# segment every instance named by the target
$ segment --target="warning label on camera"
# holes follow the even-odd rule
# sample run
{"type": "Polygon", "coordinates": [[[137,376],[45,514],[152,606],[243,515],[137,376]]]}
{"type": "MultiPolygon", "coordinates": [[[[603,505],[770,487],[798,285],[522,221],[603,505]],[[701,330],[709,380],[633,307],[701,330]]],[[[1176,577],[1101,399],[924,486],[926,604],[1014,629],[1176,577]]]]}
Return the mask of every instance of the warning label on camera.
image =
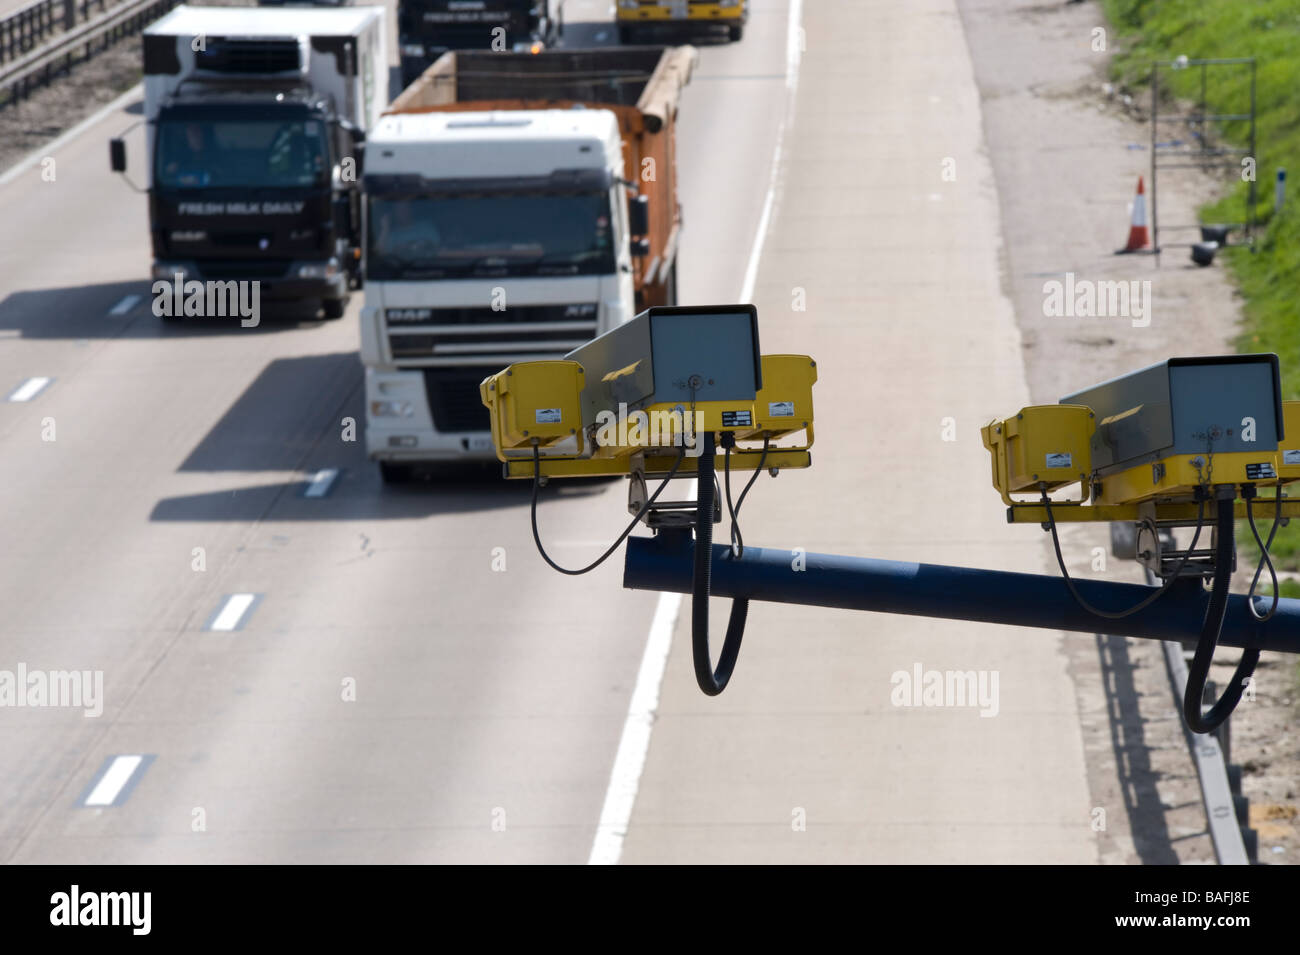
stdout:
{"type": "Polygon", "coordinates": [[[753,427],[751,410],[747,409],[742,411],[724,411],[721,416],[722,420],[722,428],[727,429],[741,427],[753,427]]]}
{"type": "Polygon", "coordinates": [[[562,409],[556,408],[540,408],[535,410],[535,423],[540,424],[545,424],[560,423],[562,419],[562,409]]]}

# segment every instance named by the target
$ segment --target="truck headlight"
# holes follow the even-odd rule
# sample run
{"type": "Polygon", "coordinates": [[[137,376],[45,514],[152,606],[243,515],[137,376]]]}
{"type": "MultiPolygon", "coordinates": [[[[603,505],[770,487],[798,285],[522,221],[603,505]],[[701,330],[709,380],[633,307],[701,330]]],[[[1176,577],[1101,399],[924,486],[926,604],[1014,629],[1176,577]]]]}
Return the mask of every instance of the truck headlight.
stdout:
{"type": "Polygon", "coordinates": [[[423,44],[401,44],[401,55],[411,57],[423,57],[425,53],[423,44]]]}
{"type": "Polygon", "coordinates": [[[302,279],[326,279],[333,278],[338,272],[338,260],[332,257],[327,263],[310,263],[300,266],[298,270],[298,277],[302,279]]]}
{"type": "Polygon", "coordinates": [[[370,402],[370,409],[372,417],[411,417],[413,413],[413,407],[409,401],[380,400],[370,402]]]}

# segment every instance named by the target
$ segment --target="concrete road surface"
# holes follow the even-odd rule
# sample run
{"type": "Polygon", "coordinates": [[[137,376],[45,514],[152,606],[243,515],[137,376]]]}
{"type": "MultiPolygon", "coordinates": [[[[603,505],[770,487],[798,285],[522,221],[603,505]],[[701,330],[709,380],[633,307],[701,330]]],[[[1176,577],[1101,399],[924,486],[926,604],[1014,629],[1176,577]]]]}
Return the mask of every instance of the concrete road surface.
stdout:
{"type": "MultiPolygon", "coordinates": [[[[1043,572],[1039,531],[1007,527],[977,428],[1028,403],[1018,331],[1000,280],[998,205],[980,122],[980,106],[960,22],[950,0],[821,0],[803,5],[804,43],[778,184],[778,201],[756,288],[764,353],[810,353],[818,362],[814,468],[758,482],[744,507],[746,542],[791,549],[792,572],[799,572],[797,550],[1043,572]]],[[[719,699],[704,698],[693,682],[688,612],[680,617],[665,675],[662,701],[623,855],[626,862],[831,862],[1088,863],[1096,860],[1075,697],[1056,634],[915,618],[760,604],[751,604],[747,633],[732,685],[719,699]],[[986,701],[945,696],[939,706],[917,705],[920,682],[970,673],[986,701]]],[[[725,629],[726,601],[713,601],[714,653],[725,629]]]]}
{"type": "MultiPolygon", "coordinates": [[[[164,325],[150,313],[146,200],[107,170],[106,140],[138,118],[138,106],[111,115],[56,152],[53,182],[35,165],[0,187],[0,393],[28,399],[0,403],[0,480],[6,503],[0,566],[0,669],[103,671],[102,716],[51,708],[0,708],[0,860],[11,862],[586,862],[612,787],[635,800],[629,828],[603,844],[623,861],[829,860],[1092,861],[1075,700],[1052,634],[756,605],[734,688],[708,701],[692,685],[687,634],[675,633],[643,774],[625,728],[647,688],[643,656],[659,596],[620,589],[620,557],[583,579],[555,575],[535,555],[528,530],[528,487],[479,478],[386,490],[347,425],[362,418],[356,297],[344,320],[164,325]],[[998,712],[892,707],[890,675],[914,666],[999,673],[998,712]],[[340,468],[328,495],[304,496],[313,474],[340,468]]],[[[757,233],[768,236],[755,287],[765,351],[807,351],[819,359],[817,467],[759,483],[746,506],[747,537],[757,544],[1034,569],[1039,550],[1002,524],[975,429],[986,417],[1015,410],[1025,397],[1015,326],[999,285],[997,211],[961,29],[950,2],[758,1],[743,43],[707,46],[680,110],[683,302],[732,302],[745,290],[757,233]],[[957,441],[941,441],[942,418],[955,417],[957,441]],[[957,180],[940,180],[943,158],[956,158],[957,180]]],[[[573,566],[599,553],[625,522],[623,485],[609,482],[547,489],[541,528],[556,558],[573,566]]],[[[610,40],[608,4],[569,2],[570,43],[610,40]]],[[[142,179],[143,137],[128,140],[133,178],[142,179]]]]}

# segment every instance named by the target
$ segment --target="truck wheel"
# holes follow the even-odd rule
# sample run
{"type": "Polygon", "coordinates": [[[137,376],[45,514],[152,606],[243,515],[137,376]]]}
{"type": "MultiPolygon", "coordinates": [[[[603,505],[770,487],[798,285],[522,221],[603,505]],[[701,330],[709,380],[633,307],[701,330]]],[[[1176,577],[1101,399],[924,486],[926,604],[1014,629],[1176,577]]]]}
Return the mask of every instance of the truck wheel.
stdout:
{"type": "Polygon", "coordinates": [[[333,320],[341,318],[345,312],[347,301],[342,298],[327,298],[322,300],[324,318],[328,320],[333,320]]]}
{"type": "Polygon", "coordinates": [[[380,462],[379,467],[383,483],[387,485],[395,485],[409,483],[413,476],[413,469],[411,465],[380,462]]]}
{"type": "Polygon", "coordinates": [[[729,39],[732,42],[739,42],[742,38],[744,29],[743,25],[732,25],[728,27],[729,39]]]}

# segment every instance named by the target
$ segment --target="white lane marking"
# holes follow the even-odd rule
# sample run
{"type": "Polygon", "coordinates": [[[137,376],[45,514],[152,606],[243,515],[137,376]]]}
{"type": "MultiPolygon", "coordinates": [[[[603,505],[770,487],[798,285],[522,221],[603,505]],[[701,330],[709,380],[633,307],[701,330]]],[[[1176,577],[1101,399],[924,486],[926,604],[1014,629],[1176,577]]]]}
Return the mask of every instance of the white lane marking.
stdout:
{"type": "Polygon", "coordinates": [[[124,315],[131,311],[140,300],[140,296],[132,294],[126,296],[120,301],[109,311],[108,315],[119,316],[124,315]]]}
{"type": "Polygon", "coordinates": [[[787,89],[792,93],[797,88],[801,58],[805,41],[804,33],[801,24],[802,0],[790,0],[788,11],[787,38],[786,83],[787,89]]]}
{"type": "Polygon", "coordinates": [[[97,112],[48,144],[39,148],[0,175],[0,187],[4,186],[61,149],[112,114],[121,110],[135,100],[143,97],[143,84],[137,84],[97,112]]]}
{"type": "Polygon", "coordinates": [[[18,386],[8,397],[9,402],[26,402],[32,399],[51,383],[53,379],[49,377],[34,377],[28,379],[18,386]]]}
{"type": "Polygon", "coordinates": [[[338,468],[323,468],[314,474],[303,496],[309,498],[321,498],[327,495],[340,472],[338,468]]]}
{"type": "Polygon", "coordinates": [[[213,620],[208,629],[212,631],[232,631],[238,628],[244,616],[255,600],[257,595],[250,593],[238,593],[229,596],[222,608],[213,620]]]}
{"type": "MultiPolygon", "coordinates": [[[[639,788],[658,706],[662,682],[683,595],[663,592],[659,596],[607,789],[588,864],[615,864],[619,862],[639,788]]],[[[790,0],[787,49],[787,104],[778,130],[772,163],[772,171],[758,233],[751,249],[739,302],[748,302],[752,295],[765,238],[777,190],[782,147],[788,117],[793,113],[802,33],[801,20],[802,0],[790,0]]],[[[697,483],[694,479],[689,482],[688,500],[695,497],[697,483]]]]}
{"type": "Polygon", "coordinates": [[[659,597],[609,782],[596,834],[588,861],[588,865],[610,865],[619,862],[643,770],[659,700],[661,684],[681,603],[681,594],[664,592],[659,597]]]}
{"type": "Polygon", "coordinates": [[[123,755],[115,757],[82,804],[88,807],[113,805],[122,790],[136,773],[145,758],[141,755],[123,755]]]}

